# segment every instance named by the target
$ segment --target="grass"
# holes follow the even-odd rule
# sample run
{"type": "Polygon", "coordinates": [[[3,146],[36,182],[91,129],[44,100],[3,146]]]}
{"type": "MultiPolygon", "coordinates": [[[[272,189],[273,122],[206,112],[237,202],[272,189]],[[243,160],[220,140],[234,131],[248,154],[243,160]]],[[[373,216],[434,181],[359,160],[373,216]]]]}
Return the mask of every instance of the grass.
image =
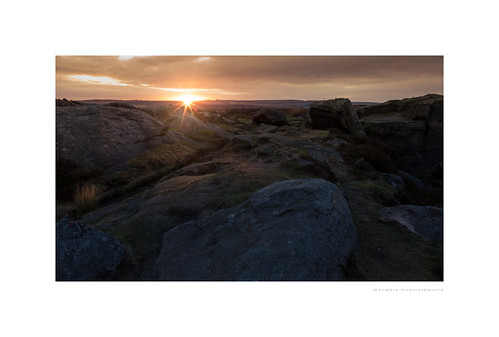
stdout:
{"type": "Polygon", "coordinates": [[[56,190],[57,200],[60,202],[64,202],[71,201],[73,197],[73,193],[77,186],[99,178],[102,174],[103,170],[96,167],[81,167],[75,162],[67,159],[57,158],[56,163],[56,190]]]}
{"type": "Polygon", "coordinates": [[[86,213],[91,211],[95,209],[97,205],[97,195],[98,191],[96,185],[93,183],[87,183],[78,186],[73,194],[73,198],[76,206],[77,212],[77,216],[80,217],[86,213]]]}
{"type": "Polygon", "coordinates": [[[160,144],[138,156],[129,160],[129,166],[137,168],[155,168],[168,166],[175,167],[185,163],[194,155],[195,151],[185,144],[179,143],[172,144],[160,144]]]}
{"type": "Polygon", "coordinates": [[[403,280],[418,281],[428,280],[437,281],[442,279],[442,266],[443,256],[441,248],[427,242],[401,225],[393,223],[384,223],[378,220],[379,210],[384,207],[376,196],[372,196],[372,191],[377,189],[378,181],[362,181],[360,182],[350,182],[342,186],[348,194],[348,201],[359,236],[361,253],[354,261],[355,273],[348,274],[346,279],[355,280],[389,281],[399,281],[403,280]]]}

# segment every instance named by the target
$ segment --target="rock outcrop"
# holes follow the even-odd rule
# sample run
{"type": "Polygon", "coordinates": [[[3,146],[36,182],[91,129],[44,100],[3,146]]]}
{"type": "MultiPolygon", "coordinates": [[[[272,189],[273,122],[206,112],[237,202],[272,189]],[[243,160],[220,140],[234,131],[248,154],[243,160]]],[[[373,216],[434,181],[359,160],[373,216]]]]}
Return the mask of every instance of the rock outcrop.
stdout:
{"type": "Polygon", "coordinates": [[[387,208],[383,208],[380,212],[380,220],[384,222],[395,222],[400,224],[427,240],[433,243],[443,244],[443,209],[437,207],[427,206],[401,205],[387,208]]]}
{"type": "Polygon", "coordinates": [[[405,98],[401,100],[390,100],[383,103],[364,107],[357,110],[358,117],[361,118],[375,114],[391,114],[395,112],[404,113],[411,115],[412,119],[424,120],[432,108],[438,108],[440,105],[443,111],[443,96],[438,94],[427,94],[427,95],[409,98],[405,98]]]}
{"type": "Polygon", "coordinates": [[[56,149],[58,157],[76,162],[82,166],[92,166],[105,168],[125,164],[130,159],[161,143],[171,143],[187,137],[171,130],[165,131],[162,124],[154,118],[144,112],[138,110],[96,105],[84,105],[82,106],[64,106],[56,108],[56,149]]]}
{"type": "Polygon", "coordinates": [[[157,260],[156,266],[161,280],[340,280],[344,278],[343,269],[349,256],[356,253],[358,249],[358,235],[347,203],[341,191],[336,185],[321,179],[298,179],[275,183],[256,192],[247,201],[228,209],[217,211],[207,218],[190,221],[165,232],[163,243],[163,248],[157,260]]]}
{"type": "Polygon", "coordinates": [[[397,149],[404,159],[403,168],[421,176],[441,176],[443,164],[443,95],[428,94],[424,96],[399,100],[394,100],[381,104],[360,109],[357,113],[362,117],[361,121],[367,135],[383,142],[397,149]]]}
{"type": "Polygon", "coordinates": [[[61,281],[86,281],[113,280],[125,252],[125,246],[119,242],[119,240],[101,231],[91,229],[83,226],[77,221],[68,217],[63,217],[56,225],[56,280],[61,281]]]}
{"type": "Polygon", "coordinates": [[[309,114],[312,121],[312,127],[318,129],[337,128],[352,134],[364,134],[363,130],[353,106],[350,100],[345,98],[334,99],[325,101],[318,103],[313,103],[310,107],[309,114]]]}
{"type": "Polygon", "coordinates": [[[260,124],[264,124],[277,126],[281,126],[288,125],[289,123],[286,117],[283,113],[279,111],[274,109],[262,108],[253,116],[253,122],[260,124]]]}

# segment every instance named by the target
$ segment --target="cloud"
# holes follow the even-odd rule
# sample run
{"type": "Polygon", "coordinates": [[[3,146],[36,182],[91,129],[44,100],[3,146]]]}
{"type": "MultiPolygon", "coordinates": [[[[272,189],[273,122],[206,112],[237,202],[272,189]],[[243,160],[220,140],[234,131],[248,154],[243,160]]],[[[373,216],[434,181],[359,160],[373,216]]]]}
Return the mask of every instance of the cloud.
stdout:
{"type": "MultiPolygon", "coordinates": [[[[118,56],[59,56],[56,60],[57,75],[58,81],[67,76],[83,75],[95,78],[108,78],[123,86],[131,86],[147,90],[172,91],[203,91],[213,98],[222,98],[226,93],[237,99],[235,93],[241,93],[241,98],[299,98],[308,97],[312,99],[334,97],[336,91],[356,96],[369,92],[369,97],[384,97],[390,94],[387,90],[393,90],[400,95],[408,97],[414,92],[443,92],[443,57],[439,56],[155,56],[129,57],[125,60],[118,56]],[[330,92],[329,96],[322,96],[330,92]]],[[[57,87],[63,91],[62,83],[57,87]]]]}

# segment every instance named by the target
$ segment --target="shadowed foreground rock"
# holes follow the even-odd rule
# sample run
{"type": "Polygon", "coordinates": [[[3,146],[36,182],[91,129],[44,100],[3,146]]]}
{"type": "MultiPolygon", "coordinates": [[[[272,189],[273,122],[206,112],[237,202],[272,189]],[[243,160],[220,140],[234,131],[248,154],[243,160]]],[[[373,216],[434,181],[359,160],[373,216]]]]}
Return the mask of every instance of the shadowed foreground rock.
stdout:
{"type": "Polygon", "coordinates": [[[103,280],[112,280],[123,257],[126,247],[115,238],[103,232],[84,227],[77,221],[68,217],[63,217],[56,225],[56,280],[61,281],[74,280],[72,281],[103,280]]]}
{"type": "Polygon", "coordinates": [[[442,244],[443,242],[443,209],[438,207],[428,206],[402,205],[398,206],[380,209],[380,220],[384,222],[396,222],[406,227],[411,231],[419,235],[430,242],[442,244]]]}
{"type": "Polygon", "coordinates": [[[56,110],[56,149],[58,157],[76,162],[83,166],[93,166],[105,168],[121,165],[136,156],[159,144],[188,140],[186,137],[172,130],[164,131],[161,123],[142,111],[109,106],[91,105],[81,106],[58,106],[56,110]]]}
{"type": "Polygon", "coordinates": [[[248,200],[234,207],[216,212],[207,218],[187,222],[164,233],[163,248],[156,262],[159,279],[167,280],[340,280],[344,278],[343,268],[346,264],[347,258],[358,251],[358,235],[347,203],[338,187],[330,182],[320,179],[297,179],[275,183],[256,192],[248,200]]]}

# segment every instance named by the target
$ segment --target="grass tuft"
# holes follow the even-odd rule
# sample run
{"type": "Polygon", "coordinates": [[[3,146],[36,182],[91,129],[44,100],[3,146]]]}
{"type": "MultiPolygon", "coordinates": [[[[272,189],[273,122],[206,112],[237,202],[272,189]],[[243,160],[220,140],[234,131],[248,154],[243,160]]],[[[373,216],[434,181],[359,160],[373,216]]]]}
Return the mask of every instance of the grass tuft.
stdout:
{"type": "Polygon", "coordinates": [[[73,195],[73,198],[76,205],[77,212],[77,216],[80,217],[86,213],[91,211],[95,209],[97,205],[97,186],[93,183],[86,183],[77,187],[73,195]]]}

